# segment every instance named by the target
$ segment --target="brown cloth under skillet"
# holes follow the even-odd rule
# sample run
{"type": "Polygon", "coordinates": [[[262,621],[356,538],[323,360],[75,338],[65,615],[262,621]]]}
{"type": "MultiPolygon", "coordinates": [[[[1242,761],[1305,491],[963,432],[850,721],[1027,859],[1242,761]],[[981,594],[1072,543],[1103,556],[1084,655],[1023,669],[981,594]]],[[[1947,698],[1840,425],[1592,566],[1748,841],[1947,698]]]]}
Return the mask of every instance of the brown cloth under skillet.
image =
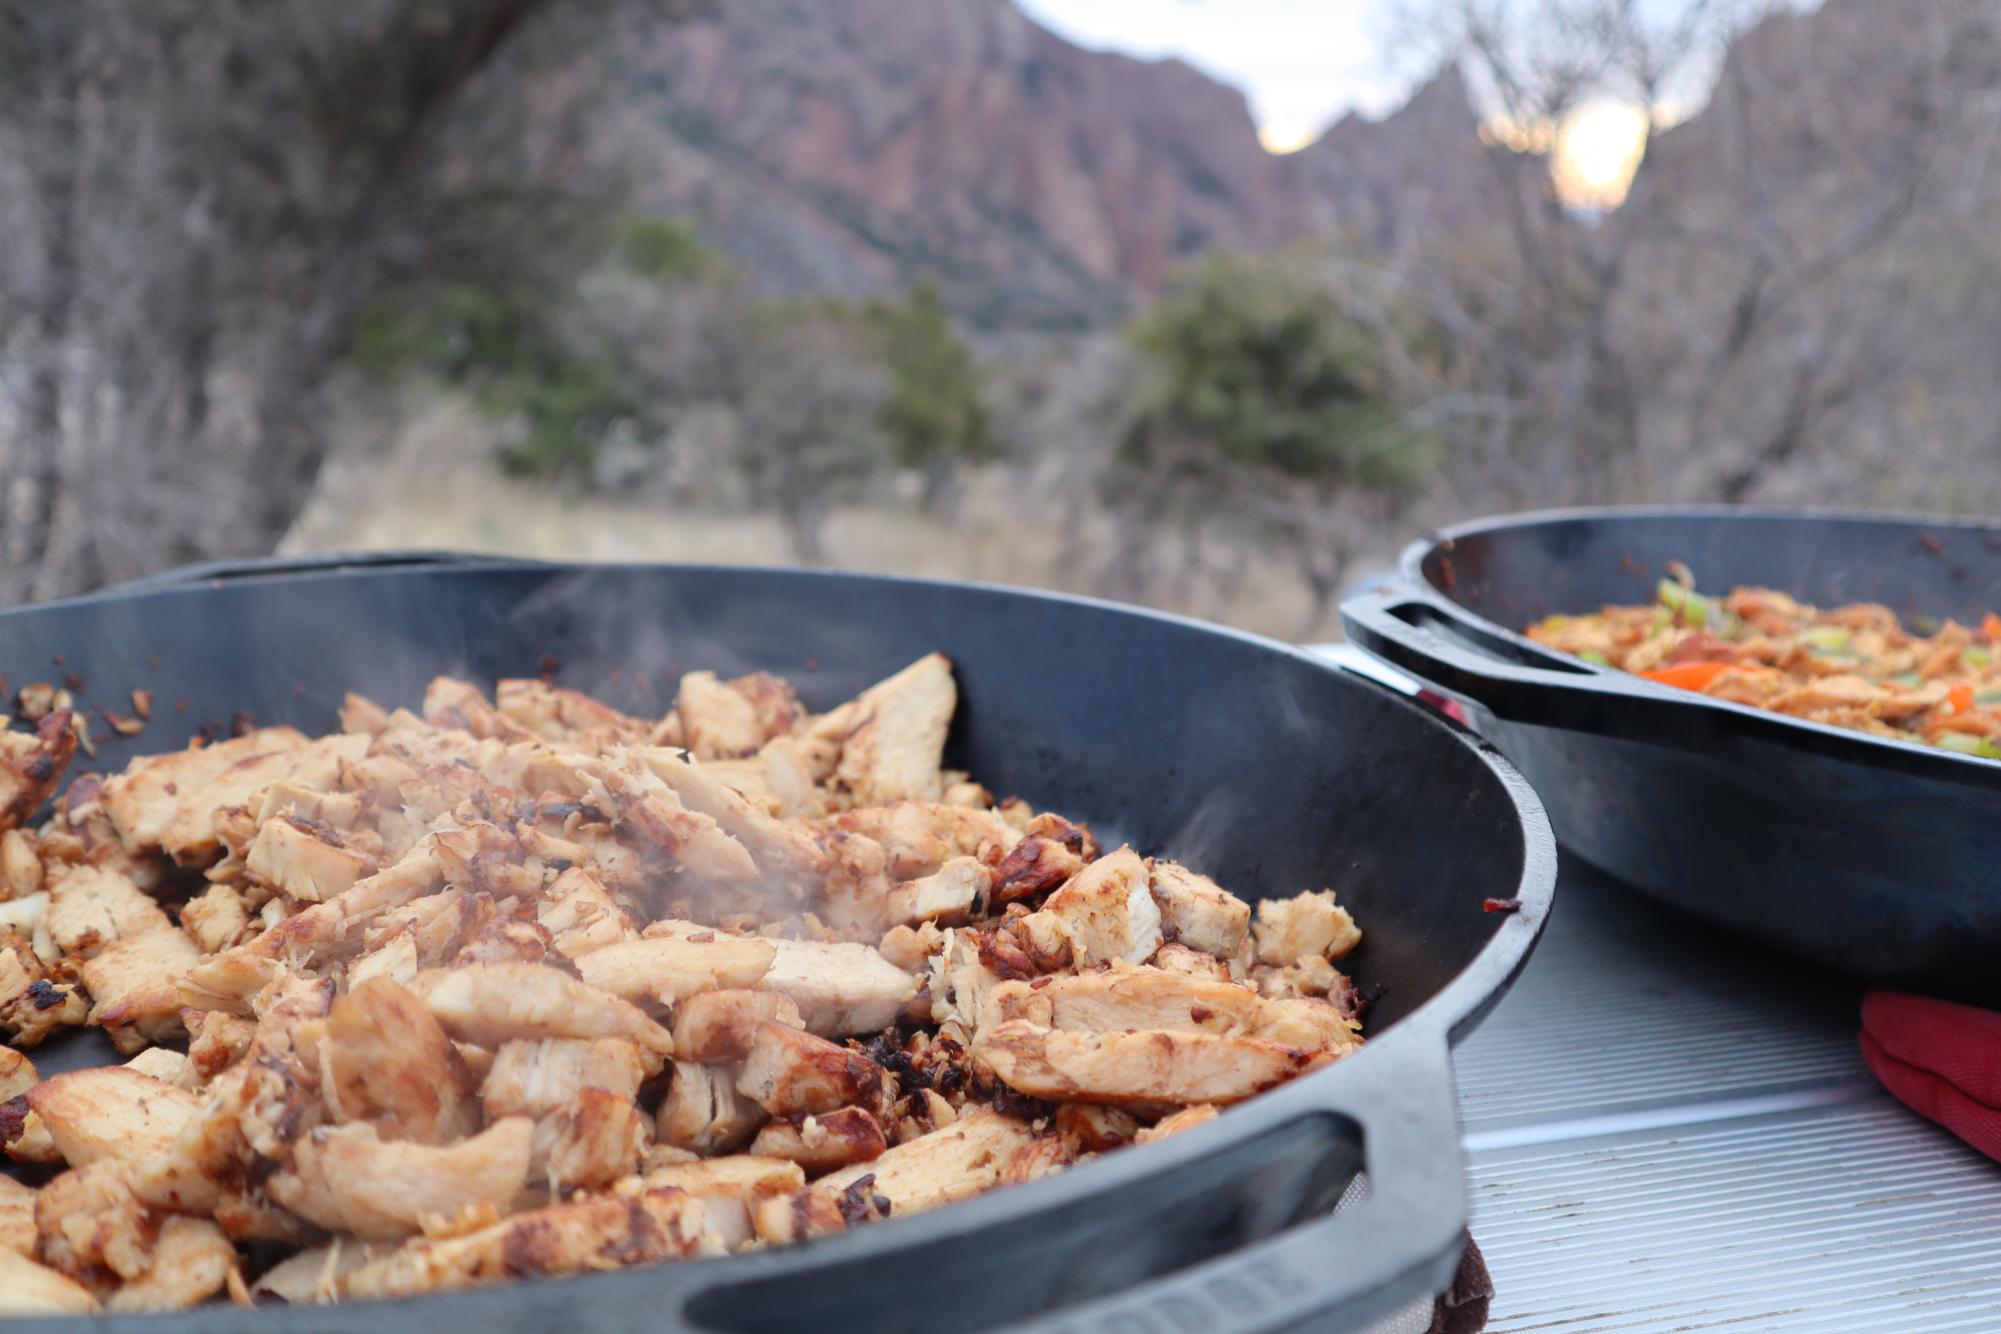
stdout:
{"type": "Polygon", "coordinates": [[[1435,1302],[1433,1321],[1426,1334],[1479,1334],[1486,1326],[1494,1290],[1492,1279],[1479,1248],[1469,1234],[1457,1272],[1450,1286],[1435,1302]]]}

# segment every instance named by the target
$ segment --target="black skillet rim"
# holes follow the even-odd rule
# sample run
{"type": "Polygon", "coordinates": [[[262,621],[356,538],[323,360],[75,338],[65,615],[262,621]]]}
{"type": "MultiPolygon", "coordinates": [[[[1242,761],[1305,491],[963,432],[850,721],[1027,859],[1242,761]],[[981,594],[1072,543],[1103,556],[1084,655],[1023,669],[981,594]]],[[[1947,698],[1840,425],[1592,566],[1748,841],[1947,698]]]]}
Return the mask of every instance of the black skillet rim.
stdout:
{"type": "Polygon", "coordinates": [[[1609,694],[1701,716],[1736,734],[1851,762],[1962,785],[2001,789],[2001,762],[1918,743],[1876,736],[1685,691],[1551,649],[1464,606],[1430,581],[1423,567],[1433,553],[1449,556],[1453,544],[1464,538],[1566,521],[1678,518],[1722,520],[1897,524],[2001,535],[2001,523],[1961,517],[1837,508],[1700,505],[1614,505],[1549,508],[1480,518],[1442,528],[1405,546],[1399,557],[1399,572],[1416,595],[1445,615],[1473,621],[1483,631],[1518,647],[1522,654],[1563,657],[1566,673],[1578,679],[1566,682],[1552,673],[1538,675],[1537,684],[1552,690],[1609,694]]]}
{"type": "MultiPolygon", "coordinates": [[[[677,1261],[613,1273],[518,1280],[543,1289],[593,1280],[643,1288],[651,1278],[661,1295],[684,1287],[693,1293],[895,1252],[916,1241],[967,1240],[1011,1216],[1081,1206],[1119,1184],[1171,1173],[1260,1130],[1325,1112],[1327,1090],[1338,1082],[1396,1090],[1400,1075],[1450,1060],[1449,1050],[1472,1031],[1523,969],[1546,922],[1556,882],[1558,846],[1543,806],[1530,784],[1494,746],[1468,728],[1402,694],[1289,643],[1191,617],[1080,595],[1018,588],[989,582],[769,566],[627,562],[536,561],[437,551],[353,553],[205,564],[66,600],[89,603],[131,596],[185,596],[240,577],[306,585],[325,580],[445,572],[494,573],[590,570],[681,572],[876,582],[1075,605],[1224,637],[1338,677],[1354,688],[1378,692],[1422,725],[1441,729],[1484,764],[1514,808],[1522,855],[1516,910],[1501,916],[1495,931],[1470,962],[1438,992],[1353,1056],[1258,1096],[1215,1121],[1132,1154],[1114,1154],[1044,1179],[981,1195],[945,1208],[763,1252],[677,1261]]],[[[510,1291],[509,1285],[302,1309],[331,1321],[356,1325],[442,1317],[510,1291]]],[[[209,1305],[182,1312],[86,1316],[94,1328],[282,1330],[269,1311],[209,1305]]],[[[83,1327],[76,1317],[27,1318],[20,1329],[74,1330],[83,1327]]],[[[47,603],[0,611],[0,624],[16,615],[59,604],[47,603]]],[[[1437,1147],[1457,1164],[1461,1152],[1455,1138],[1437,1147]]],[[[1457,1126],[1456,1094],[1445,1122],[1457,1126]]],[[[588,1308],[579,1307],[579,1327],[589,1326],[588,1308]]],[[[1068,1320],[1062,1310],[1042,1319],[1068,1320]]],[[[1174,1281],[1178,1270],[1154,1282],[1174,1281]]]]}

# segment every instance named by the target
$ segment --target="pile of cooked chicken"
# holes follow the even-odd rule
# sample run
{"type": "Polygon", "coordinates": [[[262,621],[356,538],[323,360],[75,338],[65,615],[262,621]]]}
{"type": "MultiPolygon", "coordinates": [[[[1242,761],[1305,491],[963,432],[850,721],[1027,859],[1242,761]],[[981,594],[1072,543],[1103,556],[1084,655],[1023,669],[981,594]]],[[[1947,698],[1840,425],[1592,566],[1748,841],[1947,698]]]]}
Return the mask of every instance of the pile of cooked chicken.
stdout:
{"type": "Polygon", "coordinates": [[[782,679],[688,673],[664,719],[637,719],[544,680],[433,681],[417,714],[350,695],[330,736],[271,726],[75,778],[39,829],[25,826],[57,792],[80,732],[61,708],[0,740],[0,1147],[22,1168],[0,1178],[0,1311],[156,1310],[221,1299],[302,1303],[444,1291],[519,1277],[594,1271],[796,1241],[945,1204],[1205,1122],[1220,1108],[1338,1058],[1361,1043],[1354,990],[1335,966],[1361,934],[1326,890],[1250,906],[1189,867],[1099,845],[1089,830],[940,767],[957,696],[949,662],[933,654],[826,714],[810,715],[782,679]],[[99,1029],[129,1061],[39,1078],[24,1049],[85,1024],[99,1029]]]}
{"type": "Polygon", "coordinates": [[[1526,630],[1527,637],[1580,657],[1711,696],[1835,726],[2001,760],[2001,617],[1990,613],[1977,628],[1948,620],[1921,633],[1905,627],[1890,607],[1863,603],[1822,610],[1767,587],[1738,587],[1722,598],[1699,594],[1684,566],[1675,578],[1661,580],[1655,604],[1606,607],[1596,614],[1550,616],[1526,630]]]}

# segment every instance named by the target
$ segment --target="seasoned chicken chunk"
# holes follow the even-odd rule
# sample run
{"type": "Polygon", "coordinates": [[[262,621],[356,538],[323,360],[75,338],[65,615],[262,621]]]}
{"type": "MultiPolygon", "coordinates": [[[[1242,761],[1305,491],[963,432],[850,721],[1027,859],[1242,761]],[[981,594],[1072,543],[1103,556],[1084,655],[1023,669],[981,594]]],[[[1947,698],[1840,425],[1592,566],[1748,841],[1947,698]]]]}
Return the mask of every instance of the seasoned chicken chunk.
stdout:
{"type": "Polygon", "coordinates": [[[37,1236],[34,1218],[36,1190],[5,1175],[0,1175],[0,1250],[9,1250],[31,1259],[36,1255],[37,1236]]]}
{"type": "Polygon", "coordinates": [[[763,990],[779,992],[796,1003],[807,1030],[827,1037],[872,1033],[890,1025],[917,994],[919,979],[897,968],[872,947],[858,943],[780,940],[772,942],[776,955],[759,984],[763,990]]]}
{"type": "Polygon", "coordinates": [[[0,730],[0,830],[12,830],[28,822],[53,794],[78,744],[71,710],[63,709],[48,713],[39,720],[33,733],[0,730]]]}
{"type": "Polygon", "coordinates": [[[1179,1109],[1150,1127],[1140,1130],[1134,1141],[1142,1145],[1157,1141],[1211,1122],[1219,1115],[1219,1109],[1211,1104],[1200,1104],[1179,1109]]]}
{"type": "Polygon", "coordinates": [[[15,900],[41,891],[44,887],[45,869],[36,838],[31,832],[18,829],[0,830],[0,900],[15,900]]]}
{"type": "Polygon", "coordinates": [[[659,1138],[667,1144],[706,1155],[732,1153],[746,1146],[767,1117],[757,1104],[737,1091],[731,1069],[675,1060],[670,1084],[656,1115],[659,1138]]]}
{"type": "Polygon", "coordinates": [[[201,960],[194,943],[179,931],[166,928],[143,935],[120,938],[77,966],[81,980],[94,999],[88,1022],[102,1027],[121,1052],[129,1055],[148,1043],[174,1040],[187,1036],[181,1017],[182,1003],[177,989],[180,979],[201,960]]]}
{"type": "Polygon", "coordinates": [[[201,895],[183,904],[180,915],[181,928],[204,954],[212,954],[240,943],[249,934],[251,919],[244,898],[235,888],[224,884],[213,884],[201,895]]]}
{"type": "Polygon", "coordinates": [[[546,1115],[537,1123],[533,1146],[534,1171],[553,1193],[576,1188],[600,1189],[632,1173],[652,1141],[652,1124],[630,1099],[596,1087],[584,1087],[570,1105],[546,1115]]]}
{"type": "Polygon", "coordinates": [[[1114,962],[1143,963],[1163,942],[1162,916],[1151,893],[1146,866],[1129,847],[1093,861],[1048,898],[1042,913],[1060,923],[1080,966],[1098,966],[1114,962]]]}
{"type": "Polygon", "coordinates": [[[761,1128],[750,1147],[750,1154],[793,1161],[808,1173],[817,1174],[880,1157],[889,1146],[877,1117],[860,1107],[846,1107],[819,1114],[809,1114],[797,1119],[774,1119],[761,1128]]]}
{"type": "Polygon", "coordinates": [[[573,866],[560,874],[536,907],[537,922],[548,931],[557,949],[574,960],[600,947],[635,937],[636,933],[626,913],[611,897],[602,884],[583,867],[573,866]]]}
{"type": "Polygon", "coordinates": [[[28,940],[10,930],[0,930],[0,1030],[15,1045],[26,1047],[38,1044],[57,1026],[83,1024],[88,1008],[75,985],[54,980],[28,940]]]}
{"type": "Polygon", "coordinates": [[[826,875],[826,856],[808,832],[797,824],[777,819],[677,751],[661,748],[651,748],[633,752],[652,774],[672,790],[686,808],[715,820],[720,829],[741,844],[758,866],[762,885],[801,898],[826,875]]]}
{"type": "Polygon", "coordinates": [[[40,1264],[10,1249],[0,1247],[0,1315],[48,1315],[89,1314],[99,1310],[99,1303],[90,1291],[55,1270],[40,1264]]]}
{"type": "Polygon", "coordinates": [[[249,848],[244,867],[256,879],[295,900],[307,903],[322,903],[350,889],[355,882],[377,869],[373,858],[344,845],[334,827],[296,815],[287,815],[265,820],[249,848]]]}
{"type": "Polygon", "coordinates": [[[1020,841],[1020,834],[993,812],[926,801],[898,801],[885,805],[845,811],[830,818],[831,828],[864,835],[882,845],[890,855],[889,873],[894,880],[907,880],[936,873],[950,859],[965,856],[985,862],[997,862],[1020,841]]]}
{"type": "Polygon", "coordinates": [[[267,1187],[274,1199],[311,1223],[367,1239],[391,1239],[424,1231],[427,1220],[452,1220],[483,1206],[502,1210],[528,1182],[534,1124],[525,1117],[507,1117],[468,1139],[441,1146],[382,1140],[369,1123],[317,1127],[296,1140],[291,1167],[272,1175],[267,1187]]]}
{"type": "Polygon", "coordinates": [[[620,1183],[616,1189],[622,1194],[639,1194],[648,1190],[679,1189],[704,1202],[705,1227],[710,1234],[732,1250],[754,1238],[750,1209],[761,1199],[796,1192],[805,1186],[804,1174],[798,1163],[781,1159],[738,1154],[652,1168],[642,1178],[620,1183]]]}
{"type": "Polygon", "coordinates": [[[778,943],[760,939],[733,937],[711,931],[683,938],[652,936],[606,945],[575,960],[584,982],[607,993],[635,1002],[669,1005],[698,993],[719,988],[751,988],[765,980],[778,955],[778,943]]]}
{"type": "Polygon", "coordinates": [[[948,861],[934,874],[897,884],[887,895],[888,914],[892,920],[908,923],[935,921],[945,924],[961,924],[982,908],[993,887],[995,874],[974,858],[960,857],[948,861]]]}
{"type": "Polygon", "coordinates": [[[653,723],[614,710],[582,692],[553,686],[537,679],[502,679],[496,685],[495,702],[500,714],[544,740],[561,744],[582,744],[594,747],[607,744],[644,741],[653,731],[653,723]]]}
{"type": "Polygon", "coordinates": [[[344,1298],[401,1297],[466,1289],[505,1279],[587,1272],[720,1252],[720,1244],[705,1232],[702,1201],[680,1191],[662,1190],[631,1196],[600,1196],[518,1213],[488,1227],[450,1238],[416,1240],[347,1272],[338,1282],[344,1298]]]}
{"type": "Polygon", "coordinates": [[[745,757],[757,753],[768,737],[752,699],[720,681],[713,671],[696,671],[684,674],[679,683],[675,707],[681,723],[683,745],[700,761],[745,757]]]}
{"type": "Polygon", "coordinates": [[[1174,862],[1156,859],[1148,863],[1150,890],[1160,913],[1165,938],[1226,960],[1242,947],[1250,927],[1251,908],[1248,904],[1223,890],[1212,880],[1174,862]]]}
{"type": "Polygon", "coordinates": [[[239,1261],[235,1247],[221,1227],[209,1220],[169,1215],[160,1219],[150,1267],[121,1285],[105,1303],[111,1312],[161,1312],[185,1310],[220,1294],[239,1261]]]}
{"type": "Polygon", "coordinates": [[[993,873],[992,902],[998,906],[1036,898],[1064,884],[1086,864],[1080,854],[1058,841],[1038,836],[1023,836],[995,867],[993,873]]]}
{"type": "Polygon", "coordinates": [[[835,784],[859,806],[873,806],[901,799],[936,800],[943,792],[941,768],[946,735],[958,699],[949,661],[934,652],[862,693],[848,708],[852,711],[835,774],[835,784]]]}
{"type": "Polygon", "coordinates": [[[501,1043],[481,1087],[481,1098],[488,1116],[526,1115],[536,1118],[570,1106],[585,1088],[598,1088],[630,1103],[636,1096],[645,1071],[637,1048],[631,1042],[618,1039],[521,1039],[501,1043]]]}
{"type": "Polygon", "coordinates": [[[982,1028],[973,1049],[975,1058],[985,1062],[998,1078],[1018,1091],[1049,1100],[1121,1103],[1236,1102],[1330,1061],[1333,1056],[1256,1038],[1157,1030],[1109,1033],[1059,1031],[1017,1020],[982,1028]]]}
{"type": "Polygon", "coordinates": [[[691,995],[676,1006],[671,1030],[677,1056],[683,1060],[715,1064],[739,1062],[748,1055],[759,1023],[769,1020],[795,1028],[805,1026],[800,1008],[790,997],[780,993],[724,989],[691,995]]]}
{"type": "Polygon", "coordinates": [[[785,1025],[766,1021],[759,1024],[737,1082],[737,1089],[775,1116],[832,1111],[848,1104],[872,1105],[882,1096],[884,1071],[861,1053],[785,1025]]]}
{"type": "Polygon", "coordinates": [[[161,848],[182,864],[201,864],[220,851],[215,825],[217,811],[245,804],[257,791],[289,775],[296,763],[296,754],[310,743],[291,727],[256,729],[241,736],[166,754],[138,757],[124,772],[103,781],[100,800],[122,839],[133,849],[161,848]]]}
{"type": "Polygon", "coordinates": [[[453,1037],[493,1047],[512,1038],[624,1038],[655,1059],[673,1054],[670,1033],[633,1006],[551,967],[521,963],[493,963],[420,973],[410,986],[453,1037]]]}
{"type": "Polygon", "coordinates": [[[842,1229],[854,1221],[919,1212],[964,1199],[996,1185],[1013,1154],[1034,1138],[1031,1128],[1017,1119],[979,1107],[963,1114],[950,1126],[891,1149],[874,1160],[839,1169],[793,1196],[768,1198],[757,1205],[753,1217],[759,1237],[768,1242],[787,1242],[842,1229]]]}
{"type": "Polygon", "coordinates": [[[1263,900],[1258,906],[1253,926],[1259,963],[1284,967],[1315,956],[1335,962],[1348,953],[1361,941],[1361,933],[1347,912],[1337,905],[1335,895],[1330,889],[1316,892],[1305,892],[1285,900],[1263,900]]]}
{"type": "Polygon", "coordinates": [[[70,1071],[47,1078],[26,1092],[27,1103],[42,1119],[64,1160],[74,1168],[110,1158],[138,1164],[165,1155],[181,1128],[202,1105],[195,1096],[133,1069],[111,1066],[70,1071]]]}
{"type": "Polygon", "coordinates": [[[331,1004],[319,1049],[323,1096],[335,1122],[370,1121],[385,1139],[444,1145],[479,1129],[479,1105],[469,1071],[436,1018],[417,995],[391,979],[377,978],[355,985],[331,1004]]]}
{"type": "Polygon", "coordinates": [[[687,808],[676,793],[638,757],[627,756],[605,766],[593,785],[602,807],[616,818],[619,829],[675,868],[702,880],[724,884],[747,883],[758,878],[758,866],[743,845],[724,831],[713,817],[687,808]]]}
{"type": "Polygon", "coordinates": [[[86,865],[79,866],[51,879],[49,886],[50,900],[46,922],[55,944],[64,954],[88,958],[103,946],[124,938],[172,928],[164,911],[128,877],[115,870],[86,865]]]}

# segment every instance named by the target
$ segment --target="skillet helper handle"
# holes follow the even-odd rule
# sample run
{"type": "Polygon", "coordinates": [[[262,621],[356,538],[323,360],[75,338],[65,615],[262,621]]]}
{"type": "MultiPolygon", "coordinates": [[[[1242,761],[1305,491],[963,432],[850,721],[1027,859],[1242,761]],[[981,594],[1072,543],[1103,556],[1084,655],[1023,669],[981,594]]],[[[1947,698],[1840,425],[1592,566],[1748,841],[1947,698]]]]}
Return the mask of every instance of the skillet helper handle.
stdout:
{"type": "Polygon", "coordinates": [[[1458,1137],[1457,1103],[1448,1050],[1442,1036],[1426,1032],[1400,1051],[1389,1045],[1347,1059],[1361,1064],[1373,1053],[1385,1058],[1367,1079],[1329,1080],[1317,1113],[1332,1134],[1361,1133],[1366,1195],[1358,1201],[1230,1253],[1007,1329],[1038,1334],[1114,1334],[1129,1330],[1228,1330],[1246,1334],[1357,1329],[1434,1299],[1449,1286],[1464,1248],[1468,1207],[1458,1137]]]}
{"type": "Polygon", "coordinates": [[[429,550],[335,552],[211,561],[181,566],[113,586],[102,591],[123,595],[268,576],[329,572],[346,568],[387,569],[422,567],[448,568],[469,567],[498,563],[506,558],[467,553],[429,550]]]}
{"type": "Polygon", "coordinates": [[[1576,699],[1578,691],[1608,701],[1650,701],[1655,697],[1632,678],[1485,626],[1453,604],[1426,591],[1403,588],[1361,594],[1341,604],[1341,618],[1350,639],[1375,656],[1450,693],[1479,703],[1500,719],[1538,723],[1552,706],[1561,710],[1568,725],[1578,725],[1573,711],[1563,701],[1576,699]]]}

